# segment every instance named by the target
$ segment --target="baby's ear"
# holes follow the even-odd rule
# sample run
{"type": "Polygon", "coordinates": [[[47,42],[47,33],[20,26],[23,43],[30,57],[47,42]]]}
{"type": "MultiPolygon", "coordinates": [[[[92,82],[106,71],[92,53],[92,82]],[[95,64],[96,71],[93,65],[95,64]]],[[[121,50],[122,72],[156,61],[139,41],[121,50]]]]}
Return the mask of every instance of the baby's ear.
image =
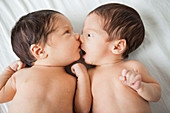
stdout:
{"type": "Polygon", "coordinates": [[[47,57],[48,56],[44,50],[43,47],[37,44],[32,44],[30,48],[30,50],[33,55],[36,59],[43,59],[47,57]]]}
{"type": "Polygon", "coordinates": [[[120,54],[123,54],[124,50],[125,52],[126,46],[126,40],[125,39],[122,39],[118,40],[114,40],[112,50],[113,55],[114,54],[118,54],[116,55],[120,54]]]}

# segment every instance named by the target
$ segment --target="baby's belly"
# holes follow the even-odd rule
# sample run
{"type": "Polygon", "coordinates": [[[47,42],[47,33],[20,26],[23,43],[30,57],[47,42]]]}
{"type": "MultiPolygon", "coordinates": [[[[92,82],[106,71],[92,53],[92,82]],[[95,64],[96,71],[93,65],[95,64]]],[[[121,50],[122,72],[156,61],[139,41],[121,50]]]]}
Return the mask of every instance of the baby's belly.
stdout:
{"type": "Polygon", "coordinates": [[[151,113],[151,109],[150,108],[149,103],[139,96],[135,91],[130,88],[125,86],[120,82],[114,81],[115,82],[114,84],[110,82],[105,82],[98,84],[92,84],[92,88],[93,102],[92,112],[97,113],[151,113]]]}

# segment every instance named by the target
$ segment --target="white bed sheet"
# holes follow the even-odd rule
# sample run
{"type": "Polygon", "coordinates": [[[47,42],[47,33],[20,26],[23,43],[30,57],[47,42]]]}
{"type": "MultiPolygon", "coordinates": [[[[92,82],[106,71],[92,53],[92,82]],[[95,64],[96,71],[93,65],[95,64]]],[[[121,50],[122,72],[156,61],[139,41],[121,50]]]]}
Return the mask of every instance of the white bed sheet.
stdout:
{"type": "MultiPolygon", "coordinates": [[[[0,74],[3,69],[17,59],[18,59],[13,52],[11,47],[10,40],[10,32],[16,21],[22,16],[28,13],[36,10],[45,9],[53,9],[59,11],[67,16],[70,20],[73,26],[75,32],[81,33],[82,28],[83,26],[83,22],[87,14],[93,9],[102,4],[112,2],[123,3],[127,5],[131,6],[137,10],[141,16],[143,20],[145,26],[146,32],[146,37],[141,47],[131,54],[129,59],[136,59],[142,62],[146,66],[152,77],[154,77],[160,84],[162,88],[162,96],[160,101],[156,103],[151,103],[152,111],[154,113],[170,113],[170,73],[169,75],[170,69],[170,11],[169,9],[170,5],[170,0],[0,0],[0,74]]],[[[0,104],[0,113],[7,113],[7,110],[10,103],[0,104]]]]}

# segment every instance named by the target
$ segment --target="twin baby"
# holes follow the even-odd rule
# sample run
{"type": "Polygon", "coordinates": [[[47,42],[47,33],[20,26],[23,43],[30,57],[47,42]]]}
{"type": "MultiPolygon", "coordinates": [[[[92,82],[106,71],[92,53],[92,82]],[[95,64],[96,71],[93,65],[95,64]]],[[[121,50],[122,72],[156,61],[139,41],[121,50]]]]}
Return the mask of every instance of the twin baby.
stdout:
{"type": "Polygon", "coordinates": [[[12,30],[11,39],[13,50],[20,59],[22,61],[18,61],[6,68],[0,76],[0,104],[12,100],[9,109],[9,113],[74,113],[86,113],[90,112],[99,113],[151,113],[151,109],[149,105],[149,101],[159,101],[161,94],[161,89],[159,83],[150,76],[143,64],[135,60],[125,60],[128,56],[128,54],[134,51],[140,46],[144,39],[145,32],[143,23],[138,13],[131,7],[115,3],[111,3],[100,6],[89,13],[84,23],[84,27],[81,36],[73,31],[72,25],[64,15],[56,11],[50,10],[43,10],[30,13],[20,18],[12,30]],[[86,67],[82,64],[78,63],[73,65],[71,69],[77,78],[65,72],[64,67],[76,61],[80,58],[80,46],[84,54],[82,56],[87,64],[95,65],[96,67],[92,68],[87,71],[86,67]],[[26,68],[22,68],[25,63],[26,68]]]}

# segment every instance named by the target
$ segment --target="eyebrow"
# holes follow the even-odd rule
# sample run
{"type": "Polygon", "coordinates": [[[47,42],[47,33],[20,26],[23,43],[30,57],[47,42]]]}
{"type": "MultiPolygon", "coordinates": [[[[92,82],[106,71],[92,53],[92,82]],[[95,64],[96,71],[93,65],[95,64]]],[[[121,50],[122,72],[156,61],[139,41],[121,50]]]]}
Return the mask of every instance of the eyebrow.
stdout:
{"type": "Polygon", "coordinates": [[[62,27],[64,26],[60,27],[57,27],[53,30],[56,31],[60,31],[64,29],[64,30],[68,28],[70,29],[70,27],[73,31],[73,27],[71,25],[71,27],[67,25],[66,26],[62,27]]]}
{"type": "Polygon", "coordinates": [[[67,25],[62,28],[69,28],[73,29],[72,25],[71,27],[67,25]]]}
{"type": "MultiPolygon", "coordinates": [[[[96,32],[99,31],[91,28],[90,28],[86,28],[85,31],[91,31],[96,32]]],[[[83,30],[82,31],[83,33],[83,30]]]]}

